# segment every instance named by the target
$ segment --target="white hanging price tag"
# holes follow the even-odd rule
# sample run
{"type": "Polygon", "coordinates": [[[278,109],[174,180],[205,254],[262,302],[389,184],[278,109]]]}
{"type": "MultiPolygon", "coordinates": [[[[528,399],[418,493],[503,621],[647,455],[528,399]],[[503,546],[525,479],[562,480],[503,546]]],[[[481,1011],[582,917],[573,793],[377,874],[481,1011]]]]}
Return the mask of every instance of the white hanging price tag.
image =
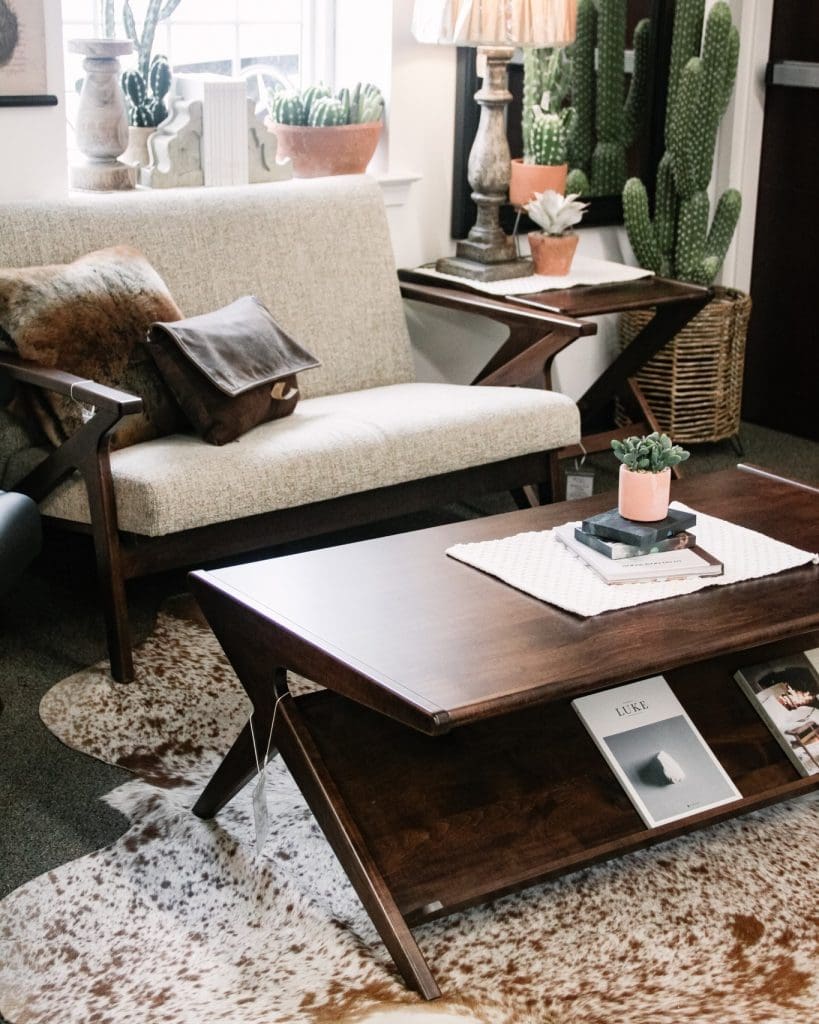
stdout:
{"type": "Polygon", "coordinates": [[[586,450],[580,444],[583,455],[579,462],[575,458],[573,468],[566,471],[566,477],[565,496],[566,500],[572,500],[592,496],[594,489],[594,470],[590,467],[583,469],[586,457],[586,450]]]}
{"type": "Polygon", "coordinates": [[[270,830],[270,821],[266,790],[266,770],[269,758],[274,726],[279,703],[286,694],[282,692],[277,699],[274,706],[269,732],[266,749],[262,760],[260,760],[253,724],[253,713],[249,719],[249,724],[258,774],[252,796],[252,802],[257,856],[261,854],[270,830]]]}

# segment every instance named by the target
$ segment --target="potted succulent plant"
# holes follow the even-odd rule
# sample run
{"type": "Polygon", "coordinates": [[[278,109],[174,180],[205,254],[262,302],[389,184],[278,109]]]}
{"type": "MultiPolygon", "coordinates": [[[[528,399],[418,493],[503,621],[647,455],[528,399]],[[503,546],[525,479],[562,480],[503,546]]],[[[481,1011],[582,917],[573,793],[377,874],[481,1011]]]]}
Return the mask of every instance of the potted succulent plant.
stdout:
{"type": "Polygon", "coordinates": [[[266,128],[278,137],[278,156],[291,158],[295,177],[310,177],[338,174],[364,173],[374,153],[382,128],[384,100],[380,90],[371,83],[357,83],[352,90],[343,87],[334,96],[329,87],[320,83],[301,90],[274,90],[268,96],[268,115],[265,119],[266,128]]]}
{"type": "Polygon", "coordinates": [[[524,86],[522,124],[523,156],[512,160],[508,200],[515,206],[522,207],[538,192],[551,190],[564,193],[568,166],[568,140],[574,116],[574,108],[565,105],[567,96],[568,70],[564,51],[560,49],[528,49],[524,50],[524,86]]]}
{"type": "Polygon", "coordinates": [[[621,462],[618,492],[618,512],[625,518],[641,522],[656,521],[664,519],[668,513],[671,467],[687,459],[690,453],[672,441],[666,434],[654,432],[648,435],[627,437],[623,441],[611,440],[611,446],[617,459],[621,462]]]}
{"type": "Polygon", "coordinates": [[[550,276],[560,276],[568,274],[578,242],[578,236],[572,229],[582,218],[588,204],[577,201],[578,194],[563,195],[551,189],[537,195],[523,207],[531,219],[540,226],[542,230],[528,233],[528,237],[535,273],[550,276]]]}

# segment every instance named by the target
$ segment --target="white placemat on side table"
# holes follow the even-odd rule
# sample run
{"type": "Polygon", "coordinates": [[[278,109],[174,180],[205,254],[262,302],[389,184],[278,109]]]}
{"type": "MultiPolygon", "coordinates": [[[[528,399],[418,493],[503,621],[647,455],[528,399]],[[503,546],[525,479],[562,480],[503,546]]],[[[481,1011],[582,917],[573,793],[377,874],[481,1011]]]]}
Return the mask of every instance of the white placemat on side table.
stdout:
{"type": "Polygon", "coordinates": [[[413,272],[443,281],[466,285],[473,290],[495,296],[522,295],[548,290],[571,288],[580,285],[598,285],[625,282],[653,276],[651,271],[615,262],[577,256],[573,260],[570,274],[561,276],[532,275],[500,281],[482,282],[439,272],[432,265],[415,268],[413,272]]]}
{"type": "MultiPolygon", "coordinates": [[[[697,511],[696,533],[699,545],[724,563],[724,574],[717,577],[692,577],[674,580],[635,582],[612,585],[606,583],[581,559],[556,539],[552,530],[527,532],[495,540],[454,545],[445,551],[447,555],[494,576],[516,588],[541,600],[586,617],[609,611],[695,592],[708,587],[725,585],[769,575],[810,563],[819,564],[819,555],[796,548],[752,530],[697,511]]],[[[671,507],[688,511],[696,511],[674,501],[671,507]]]]}

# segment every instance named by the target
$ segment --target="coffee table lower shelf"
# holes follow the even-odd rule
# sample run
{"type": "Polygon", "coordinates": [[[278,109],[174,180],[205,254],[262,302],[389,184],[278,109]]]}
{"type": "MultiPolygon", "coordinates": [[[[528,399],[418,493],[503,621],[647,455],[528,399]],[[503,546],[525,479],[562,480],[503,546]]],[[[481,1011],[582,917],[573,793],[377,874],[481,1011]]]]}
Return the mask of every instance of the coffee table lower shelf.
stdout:
{"type": "MultiPolygon", "coordinates": [[[[819,786],[819,775],[802,779],[735,683],[728,668],[737,664],[735,657],[678,669],[664,674],[713,750],[744,796],[742,800],[654,829],[647,829],[567,701],[557,701],[464,727],[441,737],[427,737],[328,691],[297,697],[294,709],[308,732],[323,770],[335,786],[344,813],[354,824],[405,924],[412,926],[577,869],[806,792],[819,786]]],[[[417,980],[398,964],[407,983],[417,988],[417,980]]],[[[322,809],[305,794],[322,826],[322,809]]],[[[348,874],[351,867],[337,848],[348,874]]]]}

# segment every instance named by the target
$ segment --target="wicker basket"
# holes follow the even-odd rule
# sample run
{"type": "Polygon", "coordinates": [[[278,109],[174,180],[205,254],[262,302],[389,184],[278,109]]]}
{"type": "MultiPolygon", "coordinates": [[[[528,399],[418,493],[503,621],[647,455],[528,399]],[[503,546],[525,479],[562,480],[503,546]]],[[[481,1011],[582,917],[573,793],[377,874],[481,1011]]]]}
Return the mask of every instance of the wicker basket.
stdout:
{"type": "MultiPolygon", "coordinates": [[[[725,288],[715,288],[715,298],[638,372],[637,380],[663,431],[680,443],[712,442],[736,436],[739,430],[746,335],[751,306],[751,298],[743,292],[725,288]]],[[[624,312],[620,319],[620,343],[621,351],[644,328],[654,314],[649,310],[624,312]]],[[[618,402],[617,421],[621,426],[629,420],[618,402]]]]}

